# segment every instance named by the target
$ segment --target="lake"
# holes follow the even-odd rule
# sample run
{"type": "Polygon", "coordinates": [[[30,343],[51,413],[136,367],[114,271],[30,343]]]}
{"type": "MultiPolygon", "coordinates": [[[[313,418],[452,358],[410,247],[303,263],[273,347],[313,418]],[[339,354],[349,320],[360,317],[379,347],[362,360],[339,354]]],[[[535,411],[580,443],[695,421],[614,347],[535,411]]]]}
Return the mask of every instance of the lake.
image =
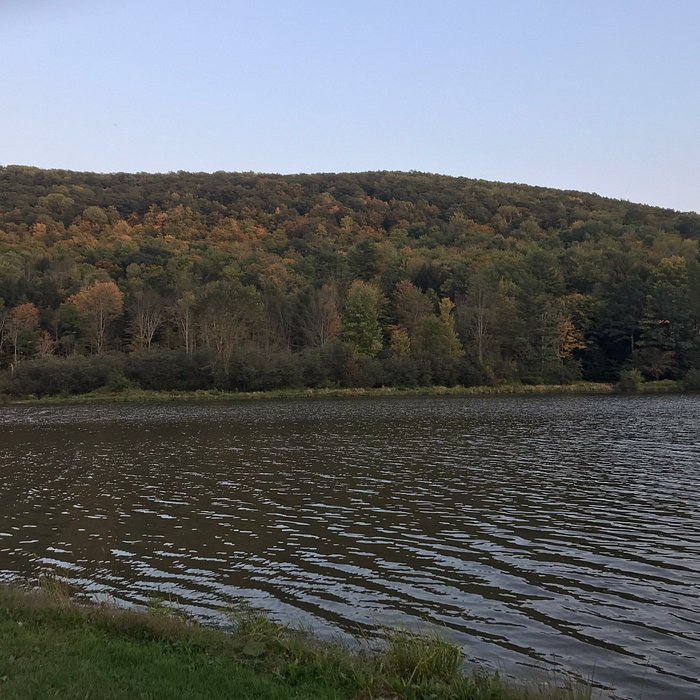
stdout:
{"type": "Polygon", "coordinates": [[[222,621],[221,608],[242,598],[281,621],[308,626],[323,638],[369,632],[383,625],[428,629],[436,625],[462,646],[468,659],[516,676],[576,670],[624,698],[692,700],[700,693],[700,396],[573,396],[265,401],[251,403],[123,404],[46,407],[0,406],[0,580],[34,579],[54,571],[96,598],[137,605],[157,596],[184,605],[192,613],[213,623],[222,621]]]}

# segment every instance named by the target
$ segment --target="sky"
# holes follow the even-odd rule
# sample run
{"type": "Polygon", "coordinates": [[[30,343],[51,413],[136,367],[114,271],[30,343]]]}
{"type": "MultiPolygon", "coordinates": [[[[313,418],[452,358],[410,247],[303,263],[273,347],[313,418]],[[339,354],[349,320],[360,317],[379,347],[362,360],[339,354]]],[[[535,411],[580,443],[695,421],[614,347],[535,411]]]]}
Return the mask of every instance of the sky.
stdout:
{"type": "Polygon", "coordinates": [[[700,212],[700,0],[372,0],[245,0],[0,0],[0,163],[96,171],[247,171],[284,173],[383,170],[411,170],[580,190],[633,201],[700,212]]]}

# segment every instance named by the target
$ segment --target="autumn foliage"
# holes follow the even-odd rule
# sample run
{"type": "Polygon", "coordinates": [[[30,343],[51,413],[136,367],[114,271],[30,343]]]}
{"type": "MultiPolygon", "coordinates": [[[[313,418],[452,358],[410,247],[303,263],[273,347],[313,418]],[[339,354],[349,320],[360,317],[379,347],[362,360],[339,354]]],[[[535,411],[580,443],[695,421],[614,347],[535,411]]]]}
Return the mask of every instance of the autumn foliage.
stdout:
{"type": "Polygon", "coordinates": [[[68,303],[75,307],[78,313],[83,319],[92,344],[97,353],[103,352],[106,346],[108,325],[121,314],[123,309],[123,293],[116,284],[111,281],[97,281],[79,291],[68,299],[68,303]]]}
{"type": "Polygon", "coordinates": [[[506,381],[541,382],[617,379],[623,369],[636,368],[646,379],[682,377],[700,366],[700,216],[611,200],[588,194],[414,173],[375,173],[284,176],[234,174],[102,175],[6,166],[0,169],[0,390],[15,393],[70,393],[107,385],[118,387],[264,389],[284,386],[462,384],[506,381]]]}

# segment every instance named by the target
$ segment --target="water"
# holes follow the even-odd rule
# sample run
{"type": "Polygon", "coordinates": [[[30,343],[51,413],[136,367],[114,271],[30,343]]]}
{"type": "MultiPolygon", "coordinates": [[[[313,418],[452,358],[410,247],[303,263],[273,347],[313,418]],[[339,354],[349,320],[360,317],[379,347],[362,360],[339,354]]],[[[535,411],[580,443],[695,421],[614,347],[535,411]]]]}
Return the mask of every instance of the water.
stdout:
{"type": "Polygon", "coordinates": [[[624,698],[700,698],[700,397],[657,397],[575,397],[292,401],[236,404],[126,405],[0,408],[0,580],[31,579],[50,570],[78,584],[91,595],[133,605],[158,595],[181,603],[195,614],[215,622],[228,602],[243,598],[281,620],[312,627],[319,635],[329,636],[392,625],[424,629],[436,624],[462,645],[469,659],[517,676],[528,676],[542,669],[577,670],[624,698]]]}

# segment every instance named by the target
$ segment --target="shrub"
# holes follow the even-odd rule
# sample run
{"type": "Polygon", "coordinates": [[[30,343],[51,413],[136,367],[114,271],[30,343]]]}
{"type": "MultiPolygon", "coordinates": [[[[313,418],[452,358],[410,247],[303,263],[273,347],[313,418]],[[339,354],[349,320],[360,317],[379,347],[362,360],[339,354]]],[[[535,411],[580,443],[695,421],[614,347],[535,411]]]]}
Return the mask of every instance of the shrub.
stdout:
{"type": "Polygon", "coordinates": [[[316,349],[306,349],[299,354],[299,361],[301,376],[301,382],[303,386],[312,387],[326,387],[334,384],[330,376],[329,367],[324,362],[320,351],[316,349]]]}
{"type": "Polygon", "coordinates": [[[126,377],[144,390],[165,391],[179,390],[190,391],[211,388],[213,383],[211,368],[211,358],[206,352],[195,352],[191,357],[179,350],[156,349],[135,352],[127,356],[126,377]]]}
{"type": "Polygon", "coordinates": [[[621,371],[618,384],[618,389],[623,392],[629,393],[639,391],[643,382],[643,378],[641,372],[637,369],[626,369],[621,371]]]}
{"type": "Polygon", "coordinates": [[[692,391],[700,391],[700,369],[694,368],[687,371],[682,381],[682,385],[685,390],[692,391]]]}
{"type": "Polygon", "coordinates": [[[403,387],[414,387],[419,384],[420,376],[420,369],[417,362],[411,357],[388,357],[383,362],[384,372],[387,383],[392,386],[403,387]]]}
{"type": "Polygon", "coordinates": [[[59,357],[50,357],[19,363],[14,374],[6,379],[5,391],[12,396],[31,395],[41,396],[48,395],[67,395],[91,392],[106,386],[112,381],[116,381],[123,375],[124,357],[116,354],[101,354],[103,355],[85,356],[75,355],[63,358],[59,357]]]}
{"type": "Polygon", "coordinates": [[[105,386],[105,388],[108,392],[117,393],[121,393],[136,388],[135,384],[122,374],[118,374],[111,377],[105,386]]]}

